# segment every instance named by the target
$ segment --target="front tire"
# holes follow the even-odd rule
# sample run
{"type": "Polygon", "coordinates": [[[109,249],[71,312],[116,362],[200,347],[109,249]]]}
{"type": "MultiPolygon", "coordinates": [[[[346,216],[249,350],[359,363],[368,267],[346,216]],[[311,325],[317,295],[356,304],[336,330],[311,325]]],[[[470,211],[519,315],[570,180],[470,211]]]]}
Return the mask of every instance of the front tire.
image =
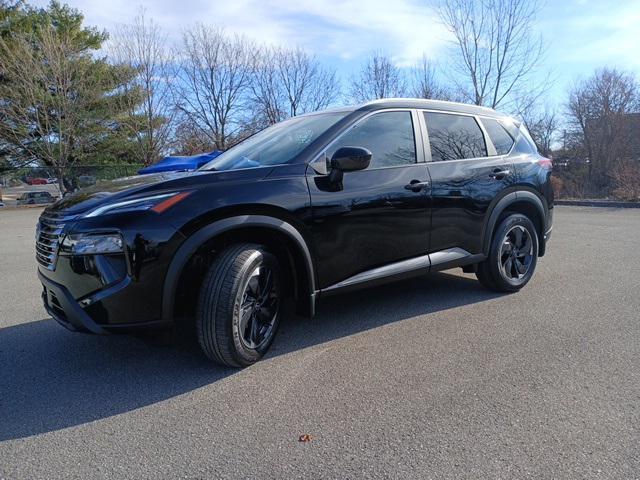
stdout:
{"type": "Polygon", "coordinates": [[[199,295],[196,319],[196,325],[199,343],[204,354],[215,362],[229,367],[243,367],[248,366],[261,359],[271,345],[277,330],[283,307],[282,294],[282,278],[281,269],[276,257],[261,246],[243,243],[231,246],[222,251],[211,266],[203,281],[199,295]]]}
{"type": "Polygon", "coordinates": [[[533,275],[537,264],[538,252],[538,235],[535,227],[529,218],[521,214],[511,214],[502,221],[494,233],[488,258],[478,265],[476,275],[481,284],[487,288],[500,292],[517,292],[526,285],[533,275]]]}

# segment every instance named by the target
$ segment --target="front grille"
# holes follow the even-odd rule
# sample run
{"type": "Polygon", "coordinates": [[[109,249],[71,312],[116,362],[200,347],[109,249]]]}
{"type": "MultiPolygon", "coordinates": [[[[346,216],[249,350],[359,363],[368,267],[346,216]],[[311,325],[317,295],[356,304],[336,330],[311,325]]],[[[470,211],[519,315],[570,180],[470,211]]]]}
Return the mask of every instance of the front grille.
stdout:
{"type": "Polygon", "coordinates": [[[41,216],[39,222],[38,234],[36,240],[36,258],[39,264],[50,270],[54,270],[57,259],[59,244],[62,238],[62,233],[64,229],[65,222],[69,218],[61,217],[55,217],[41,216]]]}

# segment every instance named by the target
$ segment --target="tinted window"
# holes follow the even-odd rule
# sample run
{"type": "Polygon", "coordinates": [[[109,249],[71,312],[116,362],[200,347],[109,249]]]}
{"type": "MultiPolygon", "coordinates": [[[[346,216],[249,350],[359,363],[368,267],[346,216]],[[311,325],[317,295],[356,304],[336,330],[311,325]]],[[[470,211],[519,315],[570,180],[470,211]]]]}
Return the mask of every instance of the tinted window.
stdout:
{"type": "Polygon", "coordinates": [[[259,132],[233,147],[202,167],[201,170],[230,170],[288,163],[292,160],[323,133],[345,116],[349,112],[335,112],[295,117],[271,126],[259,132]]]}
{"type": "Polygon", "coordinates": [[[327,152],[330,158],[337,149],[343,146],[352,146],[368,148],[372,153],[372,160],[369,168],[383,167],[407,164],[412,164],[416,162],[416,152],[411,112],[388,112],[375,114],[359,123],[341,137],[327,152]]]}
{"type": "Polygon", "coordinates": [[[536,143],[532,137],[531,137],[530,133],[527,129],[524,124],[520,124],[519,130],[522,135],[522,137],[526,139],[530,146],[530,149],[532,153],[537,153],[538,151],[538,147],[536,143]]]}
{"type": "Polygon", "coordinates": [[[481,129],[473,117],[459,115],[440,113],[424,112],[428,131],[432,157],[432,161],[442,161],[481,157],[487,156],[486,144],[481,129]]]}
{"type": "Polygon", "coordinates": [[[535,144],[523,124],[515,124],[511,119],[501,119],[499,123],[507,130],[512,137],[516,139],[516,145],[514,151],[518,153],[537,153],[537,148],[535,144]]]}
{"type": "Polygon", "coordinates": [[[512,137],[508,133],[502,125],[493,119],[482,118],[481,120],[495,148],[498,155],[503,155],[509,152],[514,142],[512,137]]]}

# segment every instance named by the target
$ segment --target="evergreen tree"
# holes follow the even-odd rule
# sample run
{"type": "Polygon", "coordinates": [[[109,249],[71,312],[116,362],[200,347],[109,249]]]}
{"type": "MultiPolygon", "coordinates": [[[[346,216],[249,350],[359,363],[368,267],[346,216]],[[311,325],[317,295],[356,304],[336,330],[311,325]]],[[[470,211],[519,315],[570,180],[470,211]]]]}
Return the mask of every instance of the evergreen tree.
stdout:
{"type": "Polygon", "coordinates": [[[56,171],[62,190],[64,178],[71,166],[84,163],[108,163],[112,161],[132,161],[127,152],[132,152],[130,130],[122,129],[122,122],[127,116],[127,106],[142,99],[140,88],[130,87],[136,72],[130,67],[111,64],[96,54],[108,37],[106,32],[83,26],[83,15],[78,11],[53,0],[46,9],[34,9],[21,2],[12,4],[0,3],[0,19],[4,20],[0,34],[0,142],[13,161],[20,161],[52,167],[56,171]]]}

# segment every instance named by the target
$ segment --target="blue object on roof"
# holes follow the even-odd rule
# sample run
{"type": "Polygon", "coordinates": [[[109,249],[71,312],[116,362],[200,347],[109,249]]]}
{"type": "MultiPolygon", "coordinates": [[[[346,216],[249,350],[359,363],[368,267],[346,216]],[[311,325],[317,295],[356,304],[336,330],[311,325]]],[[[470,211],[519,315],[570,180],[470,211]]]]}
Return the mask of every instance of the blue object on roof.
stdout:
{"type": "Polygon", "coordinates": [[[182,171],[195,170],[214,159],[223,152],[215,149],[214,151],[191,156],[168,156],[154,164],[144,168],[138,171],[139,174],[147,174],[171,171],[182,171]]]}

